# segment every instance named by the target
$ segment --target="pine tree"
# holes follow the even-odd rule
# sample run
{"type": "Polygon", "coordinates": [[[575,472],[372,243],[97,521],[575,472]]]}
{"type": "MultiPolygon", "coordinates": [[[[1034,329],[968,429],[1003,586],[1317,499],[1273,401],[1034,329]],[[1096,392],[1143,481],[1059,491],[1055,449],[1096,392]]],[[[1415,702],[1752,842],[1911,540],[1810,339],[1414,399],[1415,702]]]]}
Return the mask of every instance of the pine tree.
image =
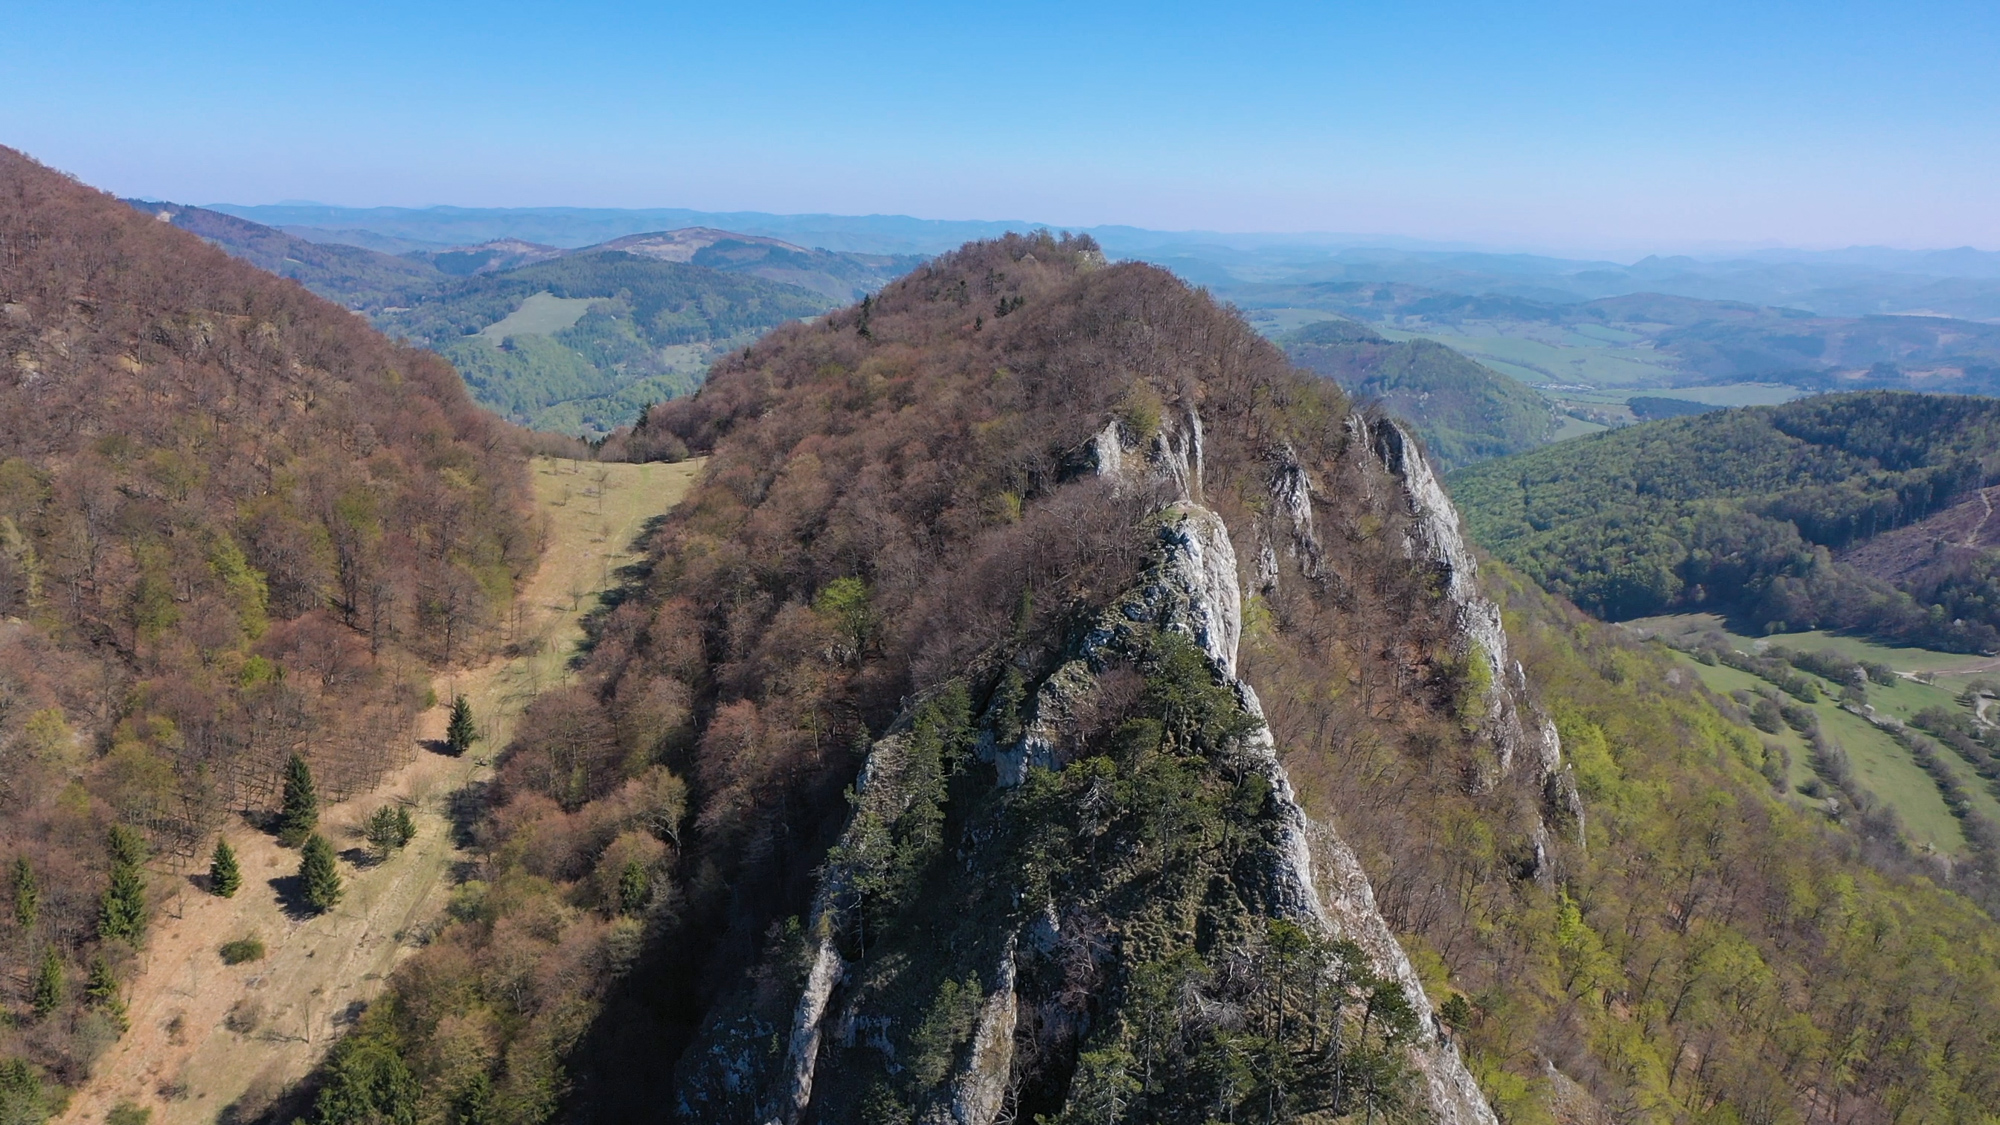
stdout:
{"type": "Polygon", "coordinates": [[[413,817],[408,807],[399,804],[396,808],[396,824],[400,842],[399,846],[407,845],[415,837],[417,830],[413,817]]]}
{"type": "Polygon", "coordinates": [[[13,909],[16,922],[24,930],[32,929],[39,913],[39,882],[26,856],[18,856],[14,864],[12,875],[13,909]]]}
{"type": "Polygon", "coordinates": [[[218,837],[213,853],[209,875],[209,889],[211,894],[221,897],[233,897],[241,885],[241,873],[234,851],[223,838],[218,837]]]}
{"type": "Polygon", "coordinates": [[[283,802],[279,826],[279,842],[288,847],[301,845],[313,832],[317,825],[319,804],[310,768],[302,756],[295,753],[288,760],[285,767],[283,802]]]}
{"type": "Polygon", "coordinates": [[[397,806],[385,805],[375,810],[364,822],[364,836],[380,857],[385,859],[396,850],[406,845],[414,832],[414,825],[410,823],[407,811],[397,806]]]}
{"type": "Polygon", "coordinates": [[[126,940],[136,945],[142,938],[146,923],[146,892],[142,865],[145,858],[144,845],[137,833],[121,825],[114,825],[107,835],[107,847],[112,861],[109,882],[100,901],[99,934],[101,938],[126,940]]]}
{"type": "Polygon", "coordinates": [[[44,955],[34,978],[32,990],[32,1007],[37,1016],[46,1017],[63,1004],[65,990],[65,979],[63,963],[53,944],[45,947],[44,955]]]}
{"type": "Polygon", "coordinates": [[[99,954],[93,957],[90,964],[86,995],[92,1005],[108,1014],[122,1033],[129,1028],[126,1006],[119,993],[117,981],[106,959],[99,954]]]}
{"type": "Polygon", "coordinates": [[[106,939],[121,939],[137,944],[143,935],[146,919],[145,886],[143,876],[137,868],[118,863],[112,869],[109,883],[100,900],[99,937],[106,939]]]}
{"type": "Polygon", "coordinates": [[[454,697],[446,734],[447,751],[456,757],[465,753],[477,737],[469,701],[463,695],[454,697]]]}
{"type": "Polygon", "coordinates": [[[304,843],[299,876],[302,884],[304,901],[313,912],[322,914],[332,909],[341,898],[343,890],[332,847],[325,837],[314,832],[304,843]]]}

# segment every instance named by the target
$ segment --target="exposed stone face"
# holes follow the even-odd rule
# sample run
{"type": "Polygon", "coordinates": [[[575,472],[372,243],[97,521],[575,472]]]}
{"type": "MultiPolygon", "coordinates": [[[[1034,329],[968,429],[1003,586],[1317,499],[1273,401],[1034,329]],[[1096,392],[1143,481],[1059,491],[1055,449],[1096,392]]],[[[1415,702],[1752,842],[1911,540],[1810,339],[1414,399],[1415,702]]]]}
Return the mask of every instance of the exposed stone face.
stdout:
{"type": "MultiPolygon", "coordinates": [[[[1201,420],[1191,413],[1158,433],[1143,459],[1126,447],[1119,423],[1112,422],[1092,440],[1096,469],[1123,488],[1162,483],[1176,500],[1161,514],[1158,563],[1074,646],[1069,659],[1041,682],[1027,707],[1021,739],[1011,747],[982,742],[978,753],[994,763],[1001,786],[1020,784],[1031,766],[1056,767],[1058,752],[1095,677],[1114,662],[1139,656],[1152,629],[1179,632],[1196,644],[1257,725],[1238,748],[1244,764],[1266,777],[1278,830],[1267,867],[1267,899],[1276,913],[1364,949],[1376,971],[1400,982],[1417,1013],[1420,1028],[1410,1058],[1422,1079],[1424,1110],[1441,1125],[1498,1125],[1454,1046],[1444,1038],[1412,965],[1376,905],[1370,884],[1354,853],[1330,826],[1309,818],[1294,794],[1255,690],[1236,675],[1244,603],[1237,557],[1225,520],[1201,504],[1201,420]]],[[[1469,642],[1495,665],[1493,722],[1512,725],[1513,750],[1532,746],[1538,771],[1556,777],[1559,755],[1552,725],[1541,719],[1531,740],[1522,727],[1517,696],[1525,698],[1525,679],[1507,655],[1497,608],[1478,591],[1476,567],[1457,530],[1456,515],[1421,459],[1394,426],[1380,444],[1385,462],[1405,482],[1426,555],[1450,570],[1449,593],[1469,642]]],[[[940,1125],[992,1125],[1000,1114],[1011,1071],[1019,1002],[1015,987],[1016,957],[1022,939],[1034,950],[1053,946],[1059,925],[1057,904],[1050,903],[1004,942],[966,1059],[951,1079],[948,1104],[935,1110],[940,1125]]],[[[770,1123],[793,1125],[808,1113],[829,1006],[845,969],[829,936],[821,938],[790,1028],[783,1094],[770,1123]]],[[[1309,479],[1294,459],[1280,459],[1271,481],[1274,519],[1302,570],[1319,565],[1309,479]]],[[[860,802],[894,801],[903,743],[893,736],[875,744],[858,784],[860,802]]],[[[821,888],[813,913],[817,932],[830,935],[838,889],[830,879],[821,888]]],[[[1258,553],[1258,581],[1275,581],[1275,545],[1264,535],[1258,553]]],[[[839,1022],[850,1039],[861,1019],[849,1011],[839,1022]]]]}
{"type": "MultiPolygon", "coordinates": [[[[1480,589],[1477,561],[1463,537],[1457,512],[1413,439],[1397,422],[1385,420],[1371,424],[1358,418],[1350,422],[1350,432],[1369,438],[1384,467],[1402,483],[1404,498],[1414,519],[1414,534],[1406,549],[1412,558],[1425,557],[1447,572],[1446,597],[1453,603],[1455,622],[1470,658],[1484,660],[1490,674],[1485,727],[1497,753],[1494,767],[1484,780],[1489,785],[1524,765],[1543,789],[1549,807],[1572,818],[1579,843],[1584,840],[1583,807],[1571,772],[1562,762],[1560,737],[1555,725],[1532,704],[1524,669],[1510,655],[1499,609],[1480,589]]],[[[1536,844],[1539,862],[1546,831],[1538,829],[1536,844]]]]}
{"type": "Polygon", "coordinates": [[[1017,938],[1009,936],[993,975],[994,984],[983,1003],[966,1067],[954,1083],[950,1116],[954,1125],[991,1125],[999,1115],[1011,1075],[1018,1010],[1015,988],[1017,938]]]}
{"type": "MultiPolygon", "coordinates": [[[[1354,942],[1368,953],[1377,971],[1396,978],[1418,1012],[1420,1031],[1411,1057],[1424,1080],[1429,1111],[1441,1125],[1492,1125],[1497,1121],[1455,1048],[1437,1034],[1437,1021],[1411,963],[1376,906],[1371,887],[1353,852],[1330,827],[1310,819],[1295,797],[1253,687],[1235,676],[1241,629],[1242,598],[1228,528],[1216,513],[1187,501],[1186,494],[1159,536],[1163,557],[1151,576],[1087,637],[1078,658],[1099,667],[1124,630],[1120,622],[1152,621],[1190,636],[1208,656],[1219,679],[1232,686],[1246,711],[1260,723],[1244,740],[1243,754],[1270,782],[1279,840],[1271,865],[1270,902],[1291,919],[1354,942]]],[[[1310,485],[1294,457],[1273,475],[1273,498],[1287,515],[1302,567],[1319,549],[1311,522],[1310,485]]],[[[1497,609],[1487,601],[1494,629],[1505,652],[1497,609]]],[[[1456,535],[1456,516],[1445,500],[1445,512],[1456,535]]],[[[1190,431],[1199,435],[1199,420],[1191,416],[1190,431]]],[[[1458,556],[1471,561],[1458,539],[1458,556]]],[[[1037,694],[1037,718],[1042,714],[1042,696],[1037,694]]]]}

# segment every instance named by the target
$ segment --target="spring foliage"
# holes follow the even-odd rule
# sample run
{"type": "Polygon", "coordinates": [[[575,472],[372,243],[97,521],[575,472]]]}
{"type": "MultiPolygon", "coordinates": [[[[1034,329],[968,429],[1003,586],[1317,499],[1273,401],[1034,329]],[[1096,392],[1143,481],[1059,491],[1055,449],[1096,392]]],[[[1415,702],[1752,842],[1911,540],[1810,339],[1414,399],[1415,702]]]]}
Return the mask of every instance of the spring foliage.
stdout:
{"type": "Polygon", "coordinates": [[[1411,516],[1337,387],[1296,371],[1232,315],[1158,270],[1102,262],[1078,240],[1015,237],[950,254],[859,308],[783,329],[718,366],[702,394],[654,409],[647,428],[711,455],[702,483],[656,532],[645,576],[599,623],[577,683],[537,699],[502,753],[478,871],[453,896],[453,924],[410,961],[355,1034],[356,1050],[391,1052],[417,1081],[420,1117],[476,1110],[512,1122],[678,1115],[699,1122],[766,1121],[788,1084],[789,1027],[824,941],[842,963],[812,1094],[815,1121],[899,1122],[947,1113],[1014,938],[1015,1057],[1002,1091],[1016,1120],[1302,1120],[1413,1114],[1402,1043],[1420,1006],[1336,942],[1272,925],[1273,786],[1241,748],[1245,708],[1200,655],[1116,612],[1132,644],[1080,671],[1067,656],[1147,579],[1165,496],[1096,477],[1089,442],[1115,419],[1168,430],[1198,406],[1204,423],[1203,503],[1229,523],[1247,588],[1266,533],[1276,574],[1249,589],[1239,669],[1255,687],[1300,803],[1351,843],[1431,996],[1448,1001],[1454,1036],[1508,1121],[1548,1121],[1569,1081],[1623,1121],[1799,1122],[1836,1105],[1853,1122],[1983,1122],[2000,1109],[2000,939],[1991,920],[1901,856],[1772,792],[1758,735],[1684,676],[1495,568],[1513,645],[1573,762],[1587,815],[1577,826],[1526,772],[1478,786],[1494,751],[1442,572],[1410,554],[1411,516]],[[1293,463],[1309,478],[1313,543],[1274,516],[1271,481],[1293,463]],[[1044,764],[1007,789],[989,760],[1038,728],[1050,739],[1044,764]],[[1050,733],[1042,694],[1058,676],[1064,721],[1050,733]]]}
{"type": "MultiPolygon", "coordinates": [[[[100,846],[110,825],[126,825],[161,856],[191,862],[233,811],[273,809],[286,747],[308,747],[327,798],[369,787],[402,751],[433,663],[476,657],[534,554],[521,459],[440,358],[393,344],[350,313],[10,150],[0,156],[0,433],[0,685],[0,862],[25,856],[35,877],[33,940],[0,940],[0,1002],[21,1013],[45,942],[84,964],[100,949],[115,967],[145,930],[146,888],[135,863],[108,862],[100,846]]],[[[80,1080],[106,1038],[100,1010],[26,1029],[0,1026],[0,1059],[25,1058],[51,1094],[80,1080]]]]}
{"type": "Polygon", "coordinates": [[[2000,404],[1991,399],[1887,392],[1822,395],[1782,406],[1726,411],[1634,427],[1461,470],[1449,482],[1474,539],[1548,589],[1609,620],[1687,609],[1735,614],[1761,629],[1857,629],[1893,641],[1966,652],[2000,648],[2000,564],[1982,551],[1946,552],[1887,581],[1832,557],[1968,498],[1999,474],[2000,404]]]}

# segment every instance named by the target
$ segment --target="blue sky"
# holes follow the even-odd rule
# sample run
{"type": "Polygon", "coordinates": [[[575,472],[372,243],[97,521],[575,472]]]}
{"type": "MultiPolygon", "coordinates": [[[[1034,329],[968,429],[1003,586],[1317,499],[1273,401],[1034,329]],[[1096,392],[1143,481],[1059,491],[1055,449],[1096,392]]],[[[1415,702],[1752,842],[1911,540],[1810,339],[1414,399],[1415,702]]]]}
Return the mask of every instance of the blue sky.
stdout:
{"type": "Polygon", "coordinates": [[[1627,253],[1741,244],[2000,247],[2000,3],[1357,4],[841,3],[123,3],[9,0],[0,9],[0,141],[115,192],[188,202],[640,206],[865,213],[1229,230],[1388,233],[1501,247],[1627,253]]]}

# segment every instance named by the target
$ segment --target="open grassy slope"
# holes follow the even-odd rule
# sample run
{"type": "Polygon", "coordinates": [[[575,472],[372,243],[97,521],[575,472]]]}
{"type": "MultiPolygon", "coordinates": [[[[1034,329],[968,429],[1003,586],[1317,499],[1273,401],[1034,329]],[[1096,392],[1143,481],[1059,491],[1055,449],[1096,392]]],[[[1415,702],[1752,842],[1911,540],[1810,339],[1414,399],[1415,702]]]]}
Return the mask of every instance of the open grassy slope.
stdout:
{"type": "Polygon", "coordinates": [[[394,967],[427,941],[443,915],[458,870],[474,858],[453,809],[490,776],[493,756],[510,738],[521,709],[541,691],[566,682],[597,594],[615,584],[647,522],[675,505],[701,470],[700,461],[645,465],[601,464],[541,459],[532,465],[536,512],[546,540],[540,563],[507,623],[509,654],[438,678],[432,686],[439,704],[425,713],[397,750],[401,763],[374,787],[323,809],[322,828],[343,852],[344,900],[331,914],[310,919],[287,911],[276,890],[297,869],[298,857],[264,832],[240,823],[227,831],[245,872],[244,888],[228,900],[205,895],[195,874],[207,857],[161,867],[177,888],[126,994],[133,1030],[115,1044],[72,1100],[62,1121],[94,1125],[118,1102],[153,1110],[155,1125],[197,1125],[256,1117],[315,1064],[352,1018],[352,1009],[378,995],[394,967]],[[367,812],[395,802],[413,810],[419,830],[411,845],[379,864],[365,860],[359,824],[367,812]],[[444,732],[446,704],[456,693],[471,700],[482,738],[465,758],[446,757],[434,749],[444,732]],[[269,953],[261,960],[228,967],[216,952],[222,942],[247,935],[262,939],[269,953]]]}

